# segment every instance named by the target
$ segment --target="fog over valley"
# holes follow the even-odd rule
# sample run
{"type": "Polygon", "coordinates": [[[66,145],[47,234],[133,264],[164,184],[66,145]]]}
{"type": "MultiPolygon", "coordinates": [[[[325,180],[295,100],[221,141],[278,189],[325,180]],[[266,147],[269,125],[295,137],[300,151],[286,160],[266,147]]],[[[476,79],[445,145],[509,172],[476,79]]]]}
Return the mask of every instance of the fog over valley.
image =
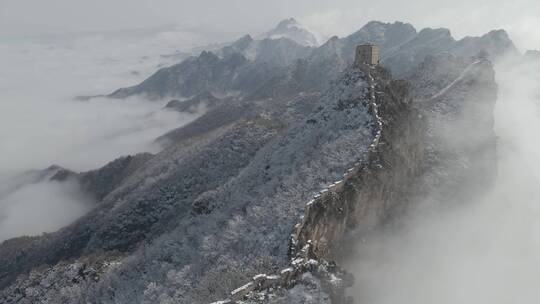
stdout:
{"type": "MultiPolygon", "coordinates": [[[[184,56],[176,53],[180,47],[190,48],[204,42],[203,38],[170,29],[156,32],[118,36],[95,34],[56,37],[51,40],[46,37],[25,38],[18,41],[0,40],[0,60],[2,68],[0,72],[0,112],[2,116],[0,120],[0,179],[4,185],[16,182],[16,177],[30,170],[44,169],[52,165],[58,165],[76,171],[85,171],[95,169],[120,156],[145,152],[157,152],[162,148],[153,141],[160,135],[195,118],[193,114],[183,114],[163,109],[166,101],[147,102],[144,98],[132,98],[128,100],[117,100],[105,98],[95,98],[90,101],[78,100],[77,97],[109,93],[119,87],[138,82],[159,67],[184,56]]],[[[2,235],[19,236],[14,225],[25,226],[22,231],[26,234],[36,234],[54,231],[85,213],[91,206],[87,199],[76,205],[79,200],[73,189],[57,184],[42,183],[21,188],[14,193],[0,193],[0,221],[3,225],[0,239],[6,239],[2,235]],[[29,213],[35,214],[35,221],[28,218],[29,213]]]]}

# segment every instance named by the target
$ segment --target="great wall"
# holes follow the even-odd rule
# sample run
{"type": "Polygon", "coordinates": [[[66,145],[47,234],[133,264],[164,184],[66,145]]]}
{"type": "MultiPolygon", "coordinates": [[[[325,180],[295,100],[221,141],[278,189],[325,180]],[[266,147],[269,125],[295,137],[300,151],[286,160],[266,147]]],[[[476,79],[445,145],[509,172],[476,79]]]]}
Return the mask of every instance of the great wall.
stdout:
{"type": "Polygon", "coordinates": [[[382,67],[370,63],[355,66],[365,74],[365,80],[369,85],[368,96],[370,112],[376,120],[376,134],[366,156],[358,158],[368,160],[356,163],[343,174],[343,179],[336,181],[318,193],[306,204],[304,214],[293,228],[290,240],[290,266],[275,274],[260,274],[253,277],[252,281],[232,291],[228,299],[212,303],[215,304],[241,303],[248,298],[263,298],[265,293],[281,288],[288,289],[295,285],[302,275],[309,272],[321,280],[322,287],[330,296],[333,304],[350,303],[351,299],[346,296],[345,289],[351,286],[353,278],[338,266],[339,260],[347,255],[347,249],[339,245],[348,239],[357,239],[373,230],[406,208],[410,196],[408,184],[412,184],[420,172],[419,164],[423,154],[421,140],[423,121],[411,105],[407,83],[400,81],[392,80],[390,74],[382,67]]]}

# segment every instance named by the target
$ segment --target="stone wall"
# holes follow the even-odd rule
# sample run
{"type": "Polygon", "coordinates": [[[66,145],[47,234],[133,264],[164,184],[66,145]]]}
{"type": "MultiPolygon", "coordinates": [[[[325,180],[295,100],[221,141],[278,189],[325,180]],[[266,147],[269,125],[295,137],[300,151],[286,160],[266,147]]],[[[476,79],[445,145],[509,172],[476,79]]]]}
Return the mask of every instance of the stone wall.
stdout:
{"type": "Polygon", "coordinates": [[[421,144],[423,121],[412,107],[406,82],[392,80],[387,71],[380,67],[372,67],[370,73],[366,76],[371,86],[370,91],[371,114],[376,117],[377,126],[374,140],[368,152],[366,163],[357,163],[345,172],[342,179],[328,186],[307,203],[304,215],[295,226],[291,235],[290,251],[291,265],[276,275],[261,274],[254,277],[252,281],[237,289],[232,291],[230,299],[216,303],[240,303],[254,293],[277,288],[289,288],[295,284],[305,272],[310,272],[320,279],[321,285],[330,296],[332,303],[347,303],[351,300],[346,298],[344,290],[352,285],[352,278],[333,262],[345,253],[342,241],[353,233],[373,229],[393,214],[402,211],[407,204],[408,193],[411,188],[408,181],[412,184],[419,172],[419,164],[423,154],[421,144]]]}
{"type": "Polygon", "coordinates": [[[305,216],[300,224],[296,226],[292,237],[293,249],[291,254],[310,243],[314,254],[311,258],[329,260],[334,260],[343,254],[343,240],[350,232],[361,233],[373,229],[397,213],[404,211],[407,206],[413,184],[421,172],[420,164],[422,163],[423,151],[421,143],[424,123],[411,104],[407,86],[404,82],[392,80],[383,68],[374,68],[371,73],[374,78],[372,111],[379,122],[379,133],[370,149],[367,163],[357,165],[346,172],[343,179],[333,184],[306,206],[305,216]]]}

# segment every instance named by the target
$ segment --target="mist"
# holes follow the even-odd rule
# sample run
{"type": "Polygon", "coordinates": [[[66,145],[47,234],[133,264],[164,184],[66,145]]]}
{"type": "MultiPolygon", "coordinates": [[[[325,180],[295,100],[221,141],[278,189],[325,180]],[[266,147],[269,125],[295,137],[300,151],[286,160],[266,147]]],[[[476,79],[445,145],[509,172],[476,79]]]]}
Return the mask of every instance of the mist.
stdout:
{"type": "Polygon", "coordinates": [[[28,181],[21,177],[29,170],[44,169],[54,164],[78,172],[96,169],[120,156],[146,152],[157,153],[162,148],[153,142],[157,137],[194,119],[196,115],[188,115],[162,109],[167,100],[149,101],[140,97],[118,100],[101,97],[86,101],[76,100],[76,96],[107,94],[121,87],[136,84],[161,67],[175,63],[192,47],[207,42],[201,34],[168,28],[163,30],[108,34],[80,34],[76,35],[24,37],[0,40],[0,164],[0,241],[9,237],[38,234],[53,231],[71,222],[85,213],[93,206],[94,202],[82,195],[74,184],[42,181],[28,181]]]}
{"type": "Polygon", "coordinates": [[[331,1],[321,0],[300,0],[294,1],[280,0],[270,1],[234,0],[229,1],[197,0],[117,0],[113,2],[104,0],[85,1],[75,0],[50,0],[46,2],[34,0],[2,0],[0,4],[0,35],[25,35],[39,33],[51,33],[137,29],[173,25],[188,29],[195,29],[213,35],[216,40],[227,41],[248,33],[255,34],[268,30],[284,18],[295,17],[311,28],[327,37],[334,35],[347,35],[357,30],[366,23],[373,20],[388,22],[399,21],[410,22],[419,28],[426,27],[445,27],[451,29],[456,39],[469,35],[480,35],[494,29],[506,28],[519,48],[528,49],[540,48],[540,35],[530,35],[540,27],[540,19],[537,13],[540,9],[540,4],[535,0],[517,0],[509,2],[486,0],[458,0],[452,1],[430,0],[419,0],[414,2],[390,0],[370,1],[342,0],[331,1]]]}
{"type": "Polygon", "coordinates": [[[495,128],[498,138],[498,176],[493,189],[484,189],[487,193],[480,198],[464,202],[459,207],[420,211],[406,219],[404,228],[399,231],[383,232],[368,239],[358,245],[358,254],[349,262],[348,270],[353,272],[356,278],[356,285],[352,294],[358,303],[390,304],[394,303],[531,303],[537,300],[540,262],[540,207],[538,203],[540,178],[540,145],[536,139],[540,129],[540,61],[534,64],[508,60],[496,64],[499,94],[495,111],[495,128]]]}
{"type": "Polygon", "coordinates": [[[91,200],[83,195],[75,182],[47,182],[49,181],[27,185],[8,195],[2,198],[0,205],[0,241],[19,236],[26,235],[34,235],[46,232],[52,232],[57,230],[88,212],[92,208],[92,204],[91,200]]]}

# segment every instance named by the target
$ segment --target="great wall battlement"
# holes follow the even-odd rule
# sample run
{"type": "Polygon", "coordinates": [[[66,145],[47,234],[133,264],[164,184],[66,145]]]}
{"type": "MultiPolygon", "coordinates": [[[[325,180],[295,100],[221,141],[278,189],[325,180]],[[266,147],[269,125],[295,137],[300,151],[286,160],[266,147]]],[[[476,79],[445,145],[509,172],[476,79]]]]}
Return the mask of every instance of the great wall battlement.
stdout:
{"type": "Polygon", "coordinates": [[[260,274],[241,287],[232,291],[229,299],[213,304],[238,303],[250,295],[275,289],[292,287],[302,275],[308,272],[319,278],[332,299],[332,303],[348,303],[344,290],[352,285],[352,278],[334,262],[347,254],[341,245],[345,239],[354,239],[375,229],[407,205],[407,187],[403,187],[403,181],[408,180],[412,182],[420,170],[418,165],[423,155],[418,129],[423,127],[420,120],[416,119],[418,115],[412,107],[406,83],[392,80],[388,72],[379,66],[373,65],[369,70],[365,77],[370,86],[368,99],[370,103],[370,110],[377,124],[377,132],[363,163],[356,163],[343,174],[343,179],[336,181],[318,193],[306,205],[304,213],[300,220],[293,228],[290,241],[290,266],[273,275],[260,274]]]}

